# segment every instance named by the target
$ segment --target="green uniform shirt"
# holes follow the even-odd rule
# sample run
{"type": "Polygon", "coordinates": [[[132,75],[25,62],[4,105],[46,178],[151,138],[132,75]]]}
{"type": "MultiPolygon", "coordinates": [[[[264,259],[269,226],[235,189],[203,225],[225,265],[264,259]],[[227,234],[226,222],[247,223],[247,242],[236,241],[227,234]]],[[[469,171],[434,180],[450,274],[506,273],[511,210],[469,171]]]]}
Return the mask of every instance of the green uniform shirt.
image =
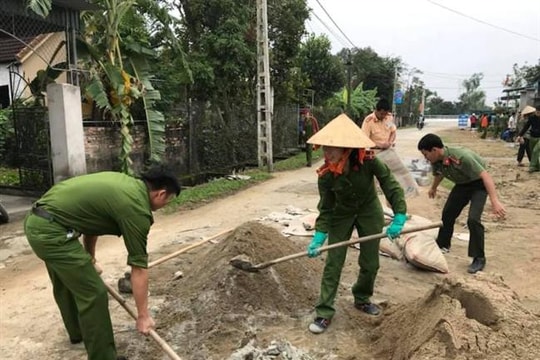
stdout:
{"type": "Polygon", "coordinates": [[[486,170],[486,165],[484,160],[479,155],[472,151],[464,148],[445,147],[444,148],[444,156],[443,160],[433,164],[433,174],[445,177],[457,184],[465,184],[480,179],[480,173],[486,170]]]}
{"type": "Polygon", "coordinates": [[[407,209],[403,190],[386,165],[378,157],[371,160],[364,160],[363,164],[355,165],[348,173],[337,176],[329,172],[319,178],[318,183],[320,198],[318,208],[320,212],[316,222],[316,230],[327,233],[333,220],[348,218],[357,218],[361,221],[368,222],[380,222],[381,229],[383,225],[383,211],[377,195],[375,184],[375,177],[378,180],[386,198],[390,203],[394,212],[405,214],[407,209]]]}
{"type": "Polygon", "coordinates": [[[122,235],[128,252],[127,264],[143,268],[147,268],[148,258],[146,247],[148,234],[153,221],[149,197],[146,185],[142,180],[117,172],[102,172],[75,177],[61,182],[53,187],[37,202],[53,215],[55,221],[67,228],[89,235],[122,235]]]}

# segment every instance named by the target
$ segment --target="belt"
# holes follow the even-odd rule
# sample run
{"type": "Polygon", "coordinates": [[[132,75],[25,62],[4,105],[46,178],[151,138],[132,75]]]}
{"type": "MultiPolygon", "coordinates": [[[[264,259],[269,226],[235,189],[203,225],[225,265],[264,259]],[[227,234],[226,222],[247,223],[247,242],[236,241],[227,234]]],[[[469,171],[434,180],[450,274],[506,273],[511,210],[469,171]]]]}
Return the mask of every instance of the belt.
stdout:
{"type": "Polygon", "coordinates": [[[54,220],[54,216],[45,209],[39,205],[38,204],[34,204],[32,208],[32,213],[37,216],[45,219],[51,222],[55,221],[54,220]]]}
{"type": "MultiPolygon", "coordinates": [[[[54,216],[45,209],[39,204],[34,204],[31,211],[35,215],[42,218],[47,220],[50,222],[55,222],[59,224],[55,219],[54,216]]],[[[81,233],[75,230],[68,228],[66,228],[67,232],[67,239],[78,238],[81,234],[81,233]]]]}

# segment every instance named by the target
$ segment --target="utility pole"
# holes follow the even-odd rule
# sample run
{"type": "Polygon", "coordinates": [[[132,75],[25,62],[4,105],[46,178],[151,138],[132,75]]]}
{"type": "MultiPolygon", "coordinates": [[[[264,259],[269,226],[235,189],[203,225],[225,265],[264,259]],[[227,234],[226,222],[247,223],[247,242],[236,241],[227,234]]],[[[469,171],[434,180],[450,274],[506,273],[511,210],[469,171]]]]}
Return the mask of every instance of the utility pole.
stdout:
{"type": "Polygon", "coordinates": [[[422,91],[421,106],[420,113],[422,117],[423,118],[424,118],[425,112],[425,90],[423,87],[422,91]]]}
{"type": "Polygon", "coordinates": [[[351,53],[350,49],[348,49],[347,62],[346,64],[347,68],[347,97],[346,112],[350,117],[351,115],[351,90],[352,92],[351,86],[352,88],[351,79],[351,70],[352,64],[351,57],[351,53]]]}
{"type": "Polygon", "coordinates": [[[272,135],[272,113],[273,109],[272,94],[270,83],[268,33],[267,0],[257,0],[257,97],[257,106],[258,166],[262,167],[266,166],[269,172],[273,172],[272,135]]]}
{"type": "Polygon", "coordinates": [[[392,114],[395,118],[396,116],[396,102],[395,95],[396,97],[397,80],[397,76],[398,74],[397,69],[397,65],[398,64],[394,65],[394,77],[392,95],[391,97],[392,101],[392,114]]]}

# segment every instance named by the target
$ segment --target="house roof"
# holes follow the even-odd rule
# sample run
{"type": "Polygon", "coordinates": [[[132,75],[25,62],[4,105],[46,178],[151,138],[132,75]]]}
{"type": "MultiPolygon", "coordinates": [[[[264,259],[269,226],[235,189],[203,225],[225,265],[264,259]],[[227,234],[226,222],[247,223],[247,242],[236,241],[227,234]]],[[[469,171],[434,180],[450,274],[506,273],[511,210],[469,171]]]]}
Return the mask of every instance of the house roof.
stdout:
{"type": "Polygon", "coordinates": [[[3,51],[0,51],[0,63],[10,63],[18,59],[17,55],[26,47],[26,44],[30,43],[36,37],[24,37],[20,39],[24,41],[23,43],[13,38],[8,37],[6,38],[0,38],[0,48],[3,51]]]}

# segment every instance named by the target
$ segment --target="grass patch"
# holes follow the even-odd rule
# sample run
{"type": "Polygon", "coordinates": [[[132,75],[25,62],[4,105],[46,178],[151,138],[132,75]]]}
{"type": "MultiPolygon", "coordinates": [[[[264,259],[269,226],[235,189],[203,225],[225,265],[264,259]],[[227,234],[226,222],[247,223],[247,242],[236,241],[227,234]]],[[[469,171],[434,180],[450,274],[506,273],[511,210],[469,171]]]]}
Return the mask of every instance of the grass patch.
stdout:
{"type": "MultiPolygon", "coordinates": [[[[301,152],[293,156],[284,160],[279,161],[274,164],[274,171],[285,171],[297,169],[301,168],[306,166],[306,157],[305,152],[301,152]]],[[[312,164],[322,158],[322,148],[312,152],[312,164]]]]}
{"type": "MultiPolygon", "coordinates": [[[[214,200],[234,194],[249,187],[267,180],[273,178],[272,174],[262,169],[251,169],[240,174],[250,176],[249,180],[231,180],[224,178],[220,178],[201,184],[191,187],[183,189],[180,195],[169,204],[164,210],[165,213],[171,213],[184,208],[193,208],[201,206],[214,200]]],[[[278,161],[274,165],[274,172],[294,170],[304,167],[306,164],[305,153],[302,152],[287,159],[278,161]]],[[[322,150],[313,151],[313,162],[319,160],[322,156],[322,150]]]]}
{"type": "Polygon", "coordinates": [[[3,185],[14,186],[19,184],[19,176],[18,169],[9,168],[3,167],[0,166],[0,184],[3,185]]]}
{"type": "Polygon", "coordinates": [[[256,170],[249,170],[241,174],[251,177],[246,180],[231,180],[224,178],[220,178],[201,184],[189,188],[183,189],[179,196],[172,201],[165,209],[165,213],[170,213],[182,208],[192,208],[203,205],[213,200],[228,196],[248,187],[272,178],[270,173],[258,169],[256,170]]]}

